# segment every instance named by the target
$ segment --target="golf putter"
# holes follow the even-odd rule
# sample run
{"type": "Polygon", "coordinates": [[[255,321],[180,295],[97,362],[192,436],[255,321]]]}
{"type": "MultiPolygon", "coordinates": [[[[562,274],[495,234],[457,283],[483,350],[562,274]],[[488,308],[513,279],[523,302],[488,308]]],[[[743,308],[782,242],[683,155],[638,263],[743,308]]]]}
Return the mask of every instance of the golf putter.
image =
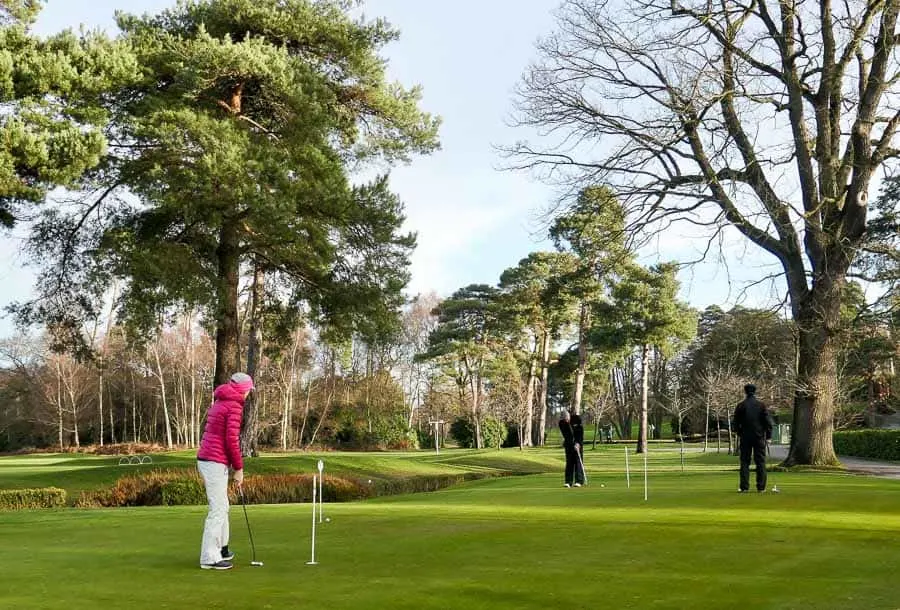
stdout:
{"type": "Polygon", "coordinates": [[[256,555],[255,546],[248,518],[245,500],[242,487],[239,486],[238,488],[242,506],[251,546],[252,556],[251,566],[260,567],[264,565],[262,561],[257,561],[256,555]]]}
{"type": "Polygon", "coordinates": [[[588,479],[586,471],[581,457],[580,450],[576,450],[576,455],[578,459],[579,466],[581,469],[582,476],[584,480],[584,485],[588,485],[588,479]]]}

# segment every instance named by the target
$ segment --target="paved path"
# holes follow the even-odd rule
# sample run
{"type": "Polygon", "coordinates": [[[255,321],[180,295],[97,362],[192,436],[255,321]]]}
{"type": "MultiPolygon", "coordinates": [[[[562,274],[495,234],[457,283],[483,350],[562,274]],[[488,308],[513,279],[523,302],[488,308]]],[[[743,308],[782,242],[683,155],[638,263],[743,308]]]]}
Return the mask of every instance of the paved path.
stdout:
{"type": "MultiPolygon", "coordinates": [[[[839,460],[848,471],[853,473],[884,477],[887,478],[900,479],[900,462],[879,461],[847,456],[838,456],[839,460]]],[[[788,445],[770,445],[770,456],[779,459],[783,459],[787,457],[788,449],[788,445]]]]}

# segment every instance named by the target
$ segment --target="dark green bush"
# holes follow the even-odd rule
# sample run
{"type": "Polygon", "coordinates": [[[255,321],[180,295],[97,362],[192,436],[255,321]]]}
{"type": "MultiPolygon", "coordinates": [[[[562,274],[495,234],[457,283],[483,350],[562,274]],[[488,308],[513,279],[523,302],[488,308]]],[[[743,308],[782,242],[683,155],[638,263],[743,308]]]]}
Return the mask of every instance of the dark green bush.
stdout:
{"type": "MultiPolygon", "coordinates": [[[[505,424],[490,416],[485,416],[481,422],[481,434],[484,448],[497,448],[501,446],[507,435],[507,429],[505,424]]],[[[450,427],[450,435],[461,448],[475,448],[475,427],[473,422],[467,418],[461,417],[453,421],[450,427]]]]}
{"type": "MultiPolygon", "coordinates": [[[[112,487],[105,489],[88,492],[83,492],[75,506],[92,507],[154,506],[163,504],[163,489],[172,482],[193,480],[193,484],[203,489],[199,474],[196,470],[182,469],[180,470],[153,470],[120,477],[112,487]]],[[[178,492],[173,488],[170,493],[173,499],[178,492]]]]}
{"type": "Polygon", "coordinates": [[[63,507],[66,503],[66,492],[62,489],[51,487],[47,488],[12,490],[0,490],[0,510],[6,509],[11,510],[34,509],[63,507]]]}
{"type": "Polygon", "coordinates": [[[834,433],[834,448],[838,455],[842,455],[884,460],[900,461],[900,430],[859,430],[857,431],[840,431],[834,433]]]}
{"type": "Polygon", "coordinates": [[[359,411],[348,408],[337,409],[334,418],[337,428],[334,438],[334,444],[342,450],[360,450],[369,451],[385,449],[394,450],[409,450],[418,448],[418,441],[415,431],[409,429],[405,414],[400,413],[388,414],[375,414],[371,416],[371,421],[362,416],[359,411]]]}
{"type": "Polygon", "coordinates": [[[474,437],[475,433],[475,426],[468,418],[459,417],[452,422],[449,432],[451,436],[461,448],[471,448],[475,447],[474,437]]]}
{"type": "Polygon", "coordinates": [[[434,440],[434,427],[429,425],[424,425],[422,428],[415,430],[418,446],[420,449],[434,449],[435,445],[434,440]]]}
{"type": "Polygon", "coordinates": [[[161,505],[172,506],[204,504],[207,502],[205,490],[200,480],[195,477],[186,477],[163,482],[160,486],[159,500],[161,505]]]}
{"type": "Polygon", "coordinates": [[[373,418],[373,432],[379,445],[384,448],[394,450],[410,450],[418,448],[418,439],[415,431],[410,429],[405,414],[394,414],[392,415],[380,415],[373,418]]]}
{"type": "Polygon", "coordinates": [[[496,449],[502,446],[507,436],[508,432],[506,425],[502,422],[491,416],[482,417],[481,427],[483,446],[485,448],[492,448],[496,449]]]}

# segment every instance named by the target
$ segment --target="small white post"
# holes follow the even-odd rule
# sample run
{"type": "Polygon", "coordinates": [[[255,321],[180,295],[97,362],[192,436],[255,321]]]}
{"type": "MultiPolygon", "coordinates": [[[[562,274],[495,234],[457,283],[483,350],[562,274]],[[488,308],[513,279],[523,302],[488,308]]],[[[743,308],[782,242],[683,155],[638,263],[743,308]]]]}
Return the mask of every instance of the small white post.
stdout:
{"type": "Polygon", "coordinates": [[[311,556],[311,560],[305,564],[308,565],[317,565],[315,558],[315,548],[316,526],[316,514],[317,482],[317,478],[315,474],[313,480],[312,525],[312,533],[311,556]]]}
{"type": "Polygon", "coordinates": [[[434,430],[435,446],[436,454],[440,454],[440,433],[441,427],[444,423],[443,419],[429,422],[429,423],[434,426],[434,430]]]}
{"type": "Polygon", "coordinates": [[[647,460],[648,448],[645,443],[643,461],[644,459],[644,500],[647,501],[648,497],[648,491],[647,468],[647,460]]]}
{"type": "Polygon", "coordinates": [[[323,478],[324,462],[320,459],[317,464],[318,468],[319,476],[319,523],[323,523],[323,501],[324,497],[323,490],[323,478]]]}
{"type": "Polygon", "coordinates": [[[628,447],[626,444],[624,447],[625,452],[625,456],[626,476],[627,488],[630,489],[630,469],[629,464],[628,447]]]}

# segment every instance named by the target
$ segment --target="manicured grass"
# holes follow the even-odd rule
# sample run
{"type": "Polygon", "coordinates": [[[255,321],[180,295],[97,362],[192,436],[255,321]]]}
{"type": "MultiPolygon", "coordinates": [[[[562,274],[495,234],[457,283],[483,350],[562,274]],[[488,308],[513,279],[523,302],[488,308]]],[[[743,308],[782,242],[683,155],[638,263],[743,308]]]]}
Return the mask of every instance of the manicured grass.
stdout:
{"type": "MultiPolygon", "coordinates": [[[[320,566],[309,567],[310,505],[251,506],[249,510],[262,568],[251,568],[246,531],[239,507],[232,507],[233,546],[239,554],[235,571],[211,574],[196,567],[204,507],[9,512],[0,514],[0,607],[17,608],[347,608],[656,608],[897,608],[896,572],[900,555],[900,481],[824,473],[771,473],[782,494],[737,494],[733,460],[724,456],[689,454],[687,472],[681,473],[677,453],[652,453],[649,502],[644,502],[640,476],[626,489],[619,446],[586,454],[591,484],[583,489],[563,489],[560,473],[482,480],[434,493],[384,498],[361,503],[325,505],[331,521],[320,528],[317,553],[320,566]]],[[[454,452],[381,456],[386,462],[405,461],[407,468],[486,467],[495,460],[559,466],[558,451],[511,452],[454,452]]],[[[298,457],[271,457],[294,465],[298,457]]],[[[359,462],[380,459],[368,453],[359,462]]]]}
{"type": "MultiPolygon", "coordinates": [[[[341,474],[361,477],[389,479],[415,475],[453,473],[488,468],[530,473],[545,472],[558,468],[559,457],[550,451],[542,458],[534,454],[515,455],[508,453],[493,462],[482,454],[471,450],[446,452],[440,455],[426,452],[328,453],[300,453],[266,454],[261,457],[246,460],[245,468],[248,476],[258,473],[285,472],[315,472],[318,459],[323,459],[330,474],[341,474]]],[[[0,457],[0,489],[14,489],[56,486],[65,489],[72,500],[82,492],[112,485],[119,477],[153,469],[196,469],[196,451],[182,451],[152,455],[153,464],[119,465],[119,457],[63,454],[46,454],[0,457]]]]}
{"type": "MultiPolygon", "coordinates": [[[[354,476],[359,478],[388,479],[430,474],[448,474],[471,471],[490,471],[517,474],[534,474],[560,471],[565,463],[561,448],[550,446],[546,448],[521,451],[517,449],[493,450],[445,450],[438,454],[430,451],[408,452],[378,452],[272,453],[246,460],[246,474],[282,472],[286,473],[315,472],[318,459],[324,460],[328,474],[354,476]]],[[[119,456],[102,456],[71,454],[39,454],[0,457],[0,489],[16,489],[46,487],[57,487],[67,490],[70,504],[83,492],[110,486],[120,477],[154,469],[192,469],[196,467],[196,451],[189,450],[152,455],[153,464],[119,465],[119,456]]],[[[624,470],[624,445],[598,445],[597,449],[586,448],[586,461],[589,467],[624,470]]],[[[701,454],[689,447],[686,456],[686,468],[733,467],[733,460],[722,454],[701,454]]],[[[679,469],[680,465],[672,452],[677,446],[670,444],[661,452],[655,451],[656,445],[651,444],[650,462],[653,469],[679,469]]]]}

